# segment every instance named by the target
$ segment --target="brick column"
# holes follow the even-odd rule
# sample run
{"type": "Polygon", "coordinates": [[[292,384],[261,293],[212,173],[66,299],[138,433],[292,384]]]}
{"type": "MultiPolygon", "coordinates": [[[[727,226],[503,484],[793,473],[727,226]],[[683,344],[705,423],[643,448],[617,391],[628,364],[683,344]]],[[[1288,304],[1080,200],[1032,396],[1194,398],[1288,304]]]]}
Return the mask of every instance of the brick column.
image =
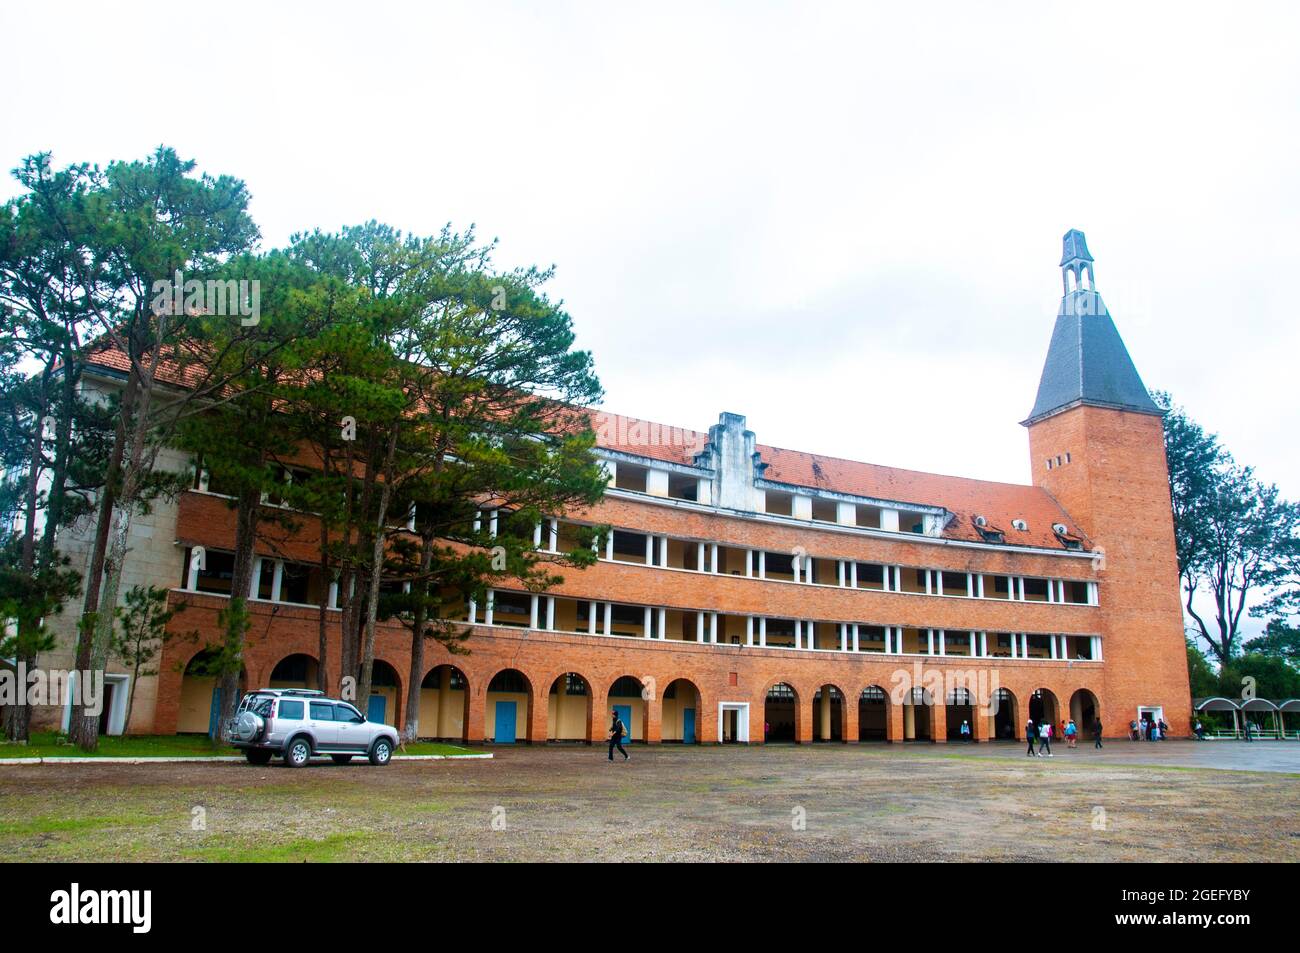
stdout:
{"type": "Polygon", "coordinates": [[[795,742],[799,744],[811,744],[813,737],[813,725],[812,720],[814,715],[812,697],[810,693],[806,698],[802,695],[797,696],[795,704],[795,742]]]}
{"type": "Polygon", "coordinates": [[[656,692],[655,697],[644,700],[645,710],[643,729],[645,744],[660,744],[662,739],[662,701],[656,692]]]}
{"type": "Polygon", "coordinates": [[[892,743],[902,743],[904,739],[904,706],[900,703],[894,703],[891,699],[887,704],[887,726],[886,739],[892,743]]]}
{"type": "Polygon", "coordinates": [[[716,700],[711,705],[701,694],[699,701],[696,717],[696,738],[698,744],[717,744],[720,740],[718,729],[718,714],[716,700]]]}
{"type": "Polygon", "coordinates": [[[588,744],[600,744],[604,738],[602,721],[603,703],[593,694],[589,693],[586,720],[586,735],[585,739],[588,744]]]}
{"type": "Polygon", "coordinates": [[[549,695],[539,692],[535,687],[530,696],[529,707],[529,714],[527,722],[527,743],[541,745],[547,742],[549,695]]]}
{"type": "Polygon", "coordinates": [[[988,715],[983,705],[975,704],[973,708],[973,713],[971,721],[972,738],[975,743],[990,741],[993,727],[992,716],[988,715]]]}
{"type": "Polygon", "coordinates": [[[466,691],[466,710],[464,718],[464,740],[469,743],[479,743],[486,740],[485,731],[485,724],[486,690],[485,685],[480,685],[472,691],[466,691]]]}
{"type": "MultiPolygon", "coordinates": [[[[749,709],[749,744],[765,744],[766,740],[764,731],[765,719],[765,697],[761,695],[757,702],[751,701],[749,709]]],[[[796,721],[798,716],[796,711],[796,721]]]]}
{"type": "Polygon", "coordinates": [[[930,706],[931,740],[937,743],[947,741],[946,710],[946,706],[941,704],[937,703],[930,706]]]}
{"type": "Polygon", "coordinates": [[[843,729],[843,742],[854,744],[859,743],[859,703],[857,698],[850,699],[846,697],[842,701],[843,708],[842,717],[843,729]]]}

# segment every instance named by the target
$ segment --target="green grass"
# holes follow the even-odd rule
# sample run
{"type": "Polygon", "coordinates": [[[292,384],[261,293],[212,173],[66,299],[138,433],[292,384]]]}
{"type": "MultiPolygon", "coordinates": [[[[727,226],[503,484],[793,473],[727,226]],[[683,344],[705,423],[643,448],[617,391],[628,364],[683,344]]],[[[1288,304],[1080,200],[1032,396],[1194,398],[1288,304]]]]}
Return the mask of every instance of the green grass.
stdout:
{"type": "Polygon", "coordinates": [[[184,856],[190,859],[212,862],[231,863],[263,862],[270,863],[293,862],[336,862],[353,860],[358,849],[366,844],[373,836],[364,830],[333,834],[320,839],[301,837],[284,843],[247,846],[225,842],[215,842],[211,845],[184,852],[184,856]]]}
{"type": "Polygon", "coordinates": [[[205,736],[191,735],[144,736],[101,736],[97,750],[90,754],[68,743],[65,736],[51,732],[32,733],[30,742],[26,745],[6,743],[0,745],[0,758],[61,757],[169,757],[224,756],[236,755],[240,752],[227,746],[215,744],[205,736]]]}
{"type": "MultiPolygon", "coordinates": [[[[90,754],[68,743],[65,736],[51,732],[33,733],[29,744],[0,743],[0,759],[43,757],[203,757],[238,756],[241,751],[231,747],[214,743],[205,736],[195,735],[131,736],[104,736],[99,739],[98,749],[90,754]]],[[[443,743],[417,742],[398,750],[396,754],[442,755],[449,756],[479,753],[471,749],[443,743]]]]}
{"type": "Polygon", "coordinates": [[[406,745],[404,749],[399,747],[395,753],[396,756],[406,755],[438,755],[451,756],[483,753],[477,750],[444,743],[428,742],[417,742],[406,745]]]}
{"type": "Polygon", "coordinates": [[[126,813],[116,816],[71,817],[48,815],[12,821],[0,821],[0,836],[45,834],[70,832],[81,833],[108,828],[127,826],[139,826],[150,822],[150,818],[140,813],[126,813]]]}

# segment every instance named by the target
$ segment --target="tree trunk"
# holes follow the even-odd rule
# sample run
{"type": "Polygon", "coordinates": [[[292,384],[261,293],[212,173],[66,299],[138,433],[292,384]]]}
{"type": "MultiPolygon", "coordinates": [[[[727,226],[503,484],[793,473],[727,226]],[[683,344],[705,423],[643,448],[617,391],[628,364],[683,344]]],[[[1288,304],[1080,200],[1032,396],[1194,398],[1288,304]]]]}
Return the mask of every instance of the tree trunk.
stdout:
{"type": "MultiPolygon", "coordinates": [[[[41,406],[34,417],[34,429],[24,502],[25,517],[21,547],[21,570],[30,581],[35,576],[36,556],[35,528],[39,478],[43,456],[42,447],[44,437],[43,420],[49,401],[43,398],[41,406]]],[[[27,663],[27,670],[34,666],[36,658],[35,640],[40,634],[39,619],[32,619],[30,608],[24,608],[17,621],[17,638],[16,663],[27,663]]],[[[17,696],[5,724],[7,739],[16,742],[27,742],[29,735],[31,711],[28,700],[27,685],[18,685],[17,696]]],[[[49,366],[44,373],[43,388],[48,382],[49,366]]]]}
{"type": "MultiPolygon", "coordinates": [[[[82,615],[79,621],[75,668],[80,673],[89,672],[92,664],[93,646],[109,538],[122,471],[127,435],[127,421],[134,410],[138,388],[138,380],[133,373],[128,380],[105,473],[105,481],[99,504],[95,538],[92,547],[86,576],[82,615]]],[[[94,751],[98,744],[98,717],[86,715],[84,702],[74,698],[70,713],[69,738],[85,751],[94,751]]]]}
{"type": "Polygon", "coordinates": [[[382,467],[384,478],[379,491],[379,505],[374,525],[370,564],[369,590],[367,600],[364,636],[362,641],[358,680],[358,701],[362,704],[367,704],[371,689],[376,631],[378,604],[382,582],[383,561],[386,541],[385,523],[393,487],[393,465],[400,426],[398,422],[393,423],[382,467]]]}
{"type": "Polygon", "coordinates": [[[237,709],[245,638],[249,623],[247,604],[250,597],[261,503],[261,491],[259,487],[244,487],[240,493],[236,510],[236,529],[231,598],[226,622],[225,641],[222,658],[220,709],[214,739],[225,742],[230,740],[229,729],[237,709]]]}
{"type": "Polygon", "coordinates": [[[423,535],[419,578],[415,587],[421,596],[413,613],[411,659],[408,681],[405,724],[400,736],[403,744],[412,742],[418,737],[420,694],[424,673],[424,625],[427,612],[427,600],[429,585],[428,574],[432,564],[434,539],[430,532],[423,535]]]}

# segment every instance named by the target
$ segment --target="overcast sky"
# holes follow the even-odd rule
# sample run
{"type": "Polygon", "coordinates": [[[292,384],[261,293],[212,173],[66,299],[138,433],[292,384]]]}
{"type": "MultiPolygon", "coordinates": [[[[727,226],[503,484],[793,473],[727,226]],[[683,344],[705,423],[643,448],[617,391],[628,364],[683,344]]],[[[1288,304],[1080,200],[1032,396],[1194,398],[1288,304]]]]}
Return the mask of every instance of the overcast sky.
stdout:
{"type": "Polygon", "coordinates": [[[1296,307],[1284,297],[1299,270],[1297,5],[927,4],[924,10],[856,5],[556,4],[342,4],[70,5],[45,1],[0,11],[3,168],[38,150],[53,150],[57,163],[139,158],[164,142],[210,171],[244,178],[268,248],[296,231],[376,219],[425,234],[448,222],[500,238],[499,265],[556,264],[550,294],[567,302],[582,346],[593,350],[611,410],[703,430],[725,409],[745,414],[761,442],[880,463],[1028,483],[1027,438],[1018,423],[1031,408],[1060,296],[1060,237],[1071,226],[1086,231],[1101,291],[1148,387],[1167,389],[1264,477],[1300,497],[1296,307]]]}

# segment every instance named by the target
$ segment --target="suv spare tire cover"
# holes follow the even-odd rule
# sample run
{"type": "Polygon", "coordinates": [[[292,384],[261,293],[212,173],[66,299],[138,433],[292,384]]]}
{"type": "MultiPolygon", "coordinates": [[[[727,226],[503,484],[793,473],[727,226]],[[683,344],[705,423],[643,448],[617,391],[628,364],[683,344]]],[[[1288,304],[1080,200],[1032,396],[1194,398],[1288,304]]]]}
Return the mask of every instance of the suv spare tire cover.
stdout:
{"type": "Polygon", "coordinates": [[[238,740],[245,741],[253,741],[260,733],[264,723],[260,716],[250,711],[244,711],[237,720],[235,730],[235,735],[238,740]]]}

